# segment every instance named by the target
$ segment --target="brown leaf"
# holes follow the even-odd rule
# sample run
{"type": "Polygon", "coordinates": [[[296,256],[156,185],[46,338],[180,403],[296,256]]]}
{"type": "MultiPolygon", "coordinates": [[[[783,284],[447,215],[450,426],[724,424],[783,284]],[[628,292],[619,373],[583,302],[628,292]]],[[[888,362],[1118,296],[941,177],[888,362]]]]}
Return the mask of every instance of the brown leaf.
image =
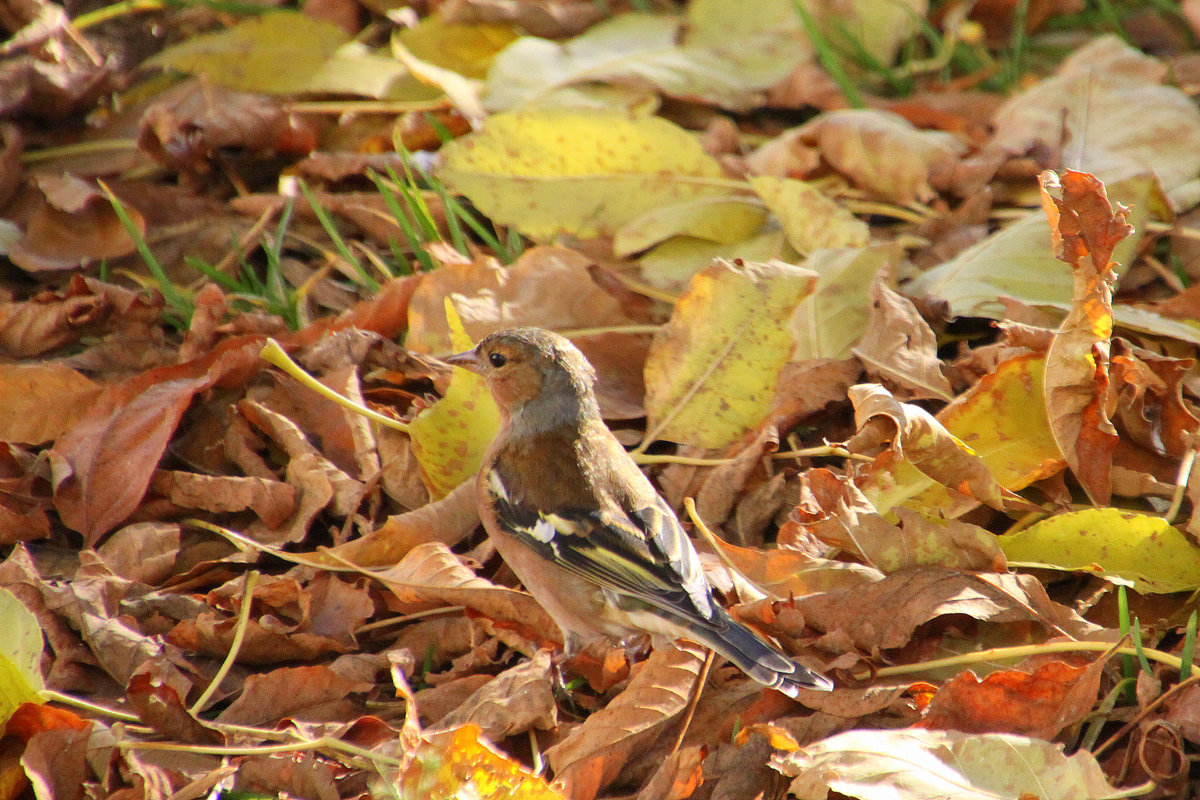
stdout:
{"type": "Polygon", "coordinates": [[[143,116],[138,137],[138,146],[164,165],[188,174],[203,175],[214,169],[211,162],[217,151],[226,148],[243,148],[254,151],[272,150],[279,153],[306,154],[316,148],[316,135],[310,124],[292,113],[274,99],[203,84],[199,79],[188,82],[189,92],[176,94],[150,106],[143,116]]]}
{"type": "Polygon", "coordinates": [[[224,745],[224,737],[219,731],[200,722],[184,705],[182,700],[175,688],[158,681],[150,672],[141,672],[132,677],[127,687],[127,698],[143,723],[151,727],[158,733],[174,741],[195,744],[224,745]]]}
{"type": "Polygon", "coordinates": [[[1098,659],[1085,666],[1074,666],[1061,661],[1048,662],[1029,673],[1014,669],[995,672],[980,680],[968,669],[945,684],[937,693],[918,727],[974,733],[1009,733],[1052,740],[1064,729],[1087,718],[1096,702],[1105,661],[1098,659]]]}
{"type": "MultiPolygon", "coordinates": [[[[281,632],[268,628],[258,621],[252,620],[248,623],[238,658],[239,663],[250,665],[266,665],[298,661],[308,661],[321,656],[349,652],[352,648],[329,637],[298,631],[281,632]]],[[[180,621],[166,636],[167,642],[188,651],[202,654],[215,659],[223,659],[229,651],[235,634],[235,620],[209,613],[201,613],[194,618],[180,621]]]]}
{"type": "Polygon", "coordinates": [[[143,522],[126,526],[116,531],[97,548],[97,554],[106,566],[116,574],[128,580],[154,585],[170,577],[174,572],[181,545],[181,528],[178,524],[149,522],[143,522]]]}
{"type": "Polygon", "coordinates": [[[974,574],[932,567],[901,571],[877,582],[797,599],[796,606],[810,626],[831,633],[842,632],[862,651],[887,650],[905,646],[918,625],[946,614],[962,614],[990,622],[1038,621],[1056,632],[1066,628],[1071,633],[1084,633],[1090,626],[1069,610],[1050,601],[1039,581],[1031,575],[1009,574],[974,574]]]}
{"type": "Polygon", "coordinates": [[[470,723],[478,725],[486,738],[494,742],[533,729],[551,730],[558,725],[556,704],[551,677],[550,650],[539,650],[533,658],[502,672],[470,696],[457,708],[438,721],[437,728],[450,729],[470,723]]]}
{"type": "Polygon", "coordinates": [[[324,665],[287,667],[247,677],[241,695],[217,716],[219,723],[255,726],[272,726],[286,718],[315,722],[334,721],[350,721],[362,713],[362,703],[347,698],[347,694],[367,692],[374,684],[348,680],[324,665]]]}
{"type": "Polygon", "coordinates": [[[1114,415],[1126,437],[1156,455],[1169,457],[1172,468],[1194,445],[1194,439],[1200,423],[1182,399],[1183,382],[1195,363],[1193,358],[1182,359],[1163,356],[1135,346],[1123,338],[1116,338],[1112,342],[1111,376],[1116,395],[1114,415]]]}
{"type": "Polygon", "coordinates": [[[6,544],[47,537],[51,533],[50,522],[47,513],[51,506],[49,494],[39,475],[39,458],[13,444],[0,444],[0,543],[6,544]]]}
{"type": "Polygon", "coordinates": [[[35,796],[64,800],[75,800],[84,797],[84,785],[91,776],[86,758],[91,740],[91,730],[56,729],[38,732],[27,743],[20,758],[20,764],[34,789],[35,796]]]}
{"type": "MultiPolygon", "coordinates": [[[[105,195],[89,183],[68,175],[41,178],[38,183],[44,197],[30,219],[23,238],[12,246],[9,256],[14,263],[30,272],[74,269],[89,262],[122,256],[133,252],[137,246],[105,195]]],[[[126,211],[141,236],[145,231],[145,221],[137,210],[126,206],[126,211]]]]}
{"type": "Polygon", "coordinates": [[[106,323],[127,316],[144,317],[148,309],[157,321],[161,310],[161,297],[151,298],[80,276],[74,276],[65,289],[60,292],[43,291],[25,302],[0,303],[0,351],[14,357],[38,356],[77,340],[82,335],[93,332],[106,323]]]}
{"type": "Polygon", "coordinates": [[[0,366],[0,441],[37,444],[55,439],[83,415],[101,391],[101,386],[76,371],[57,363],[50,362],[37,364],[13,364],[0,366]]]}
{"type": "Polygon", "coordinates": [[[1114,246],[1134,230],[1126,221],[1126,208],[1110,206],[1103,184],[1091,175],[1066,170],[1061,179],[1048,171],[1040,176],[1043,206],[1049,218],[1056,256],[1071,265],[1074,281],[1072,305],[1046,355],[1046,404],[1053,434],[1067,462],[1094,503],[1106,506],[1111,494],[1109,474],[1118,436],[1109,418],[1106,400],[1109,384],[1109,353],[1112,328],[1112,285],[1116,277],[1110,260],[1114,246]]]}
{"type": "Polygon", "coordinates": [[[557,626],[537,602],[528,594],[498,586],[478,576],[461,562],[460,558],[439,542],[429,542],[415,547],[388,571],[371,573],[402,601],[408,603],[436,602],[452,605],[465,605],[492,619],[503,621],[525,628],[540,636],[558,638],[560,634],[557,626]]]}
{"type": "Polygon", "coordinates": [[[673,647],[655,650],[631,680],[627,689],[577,727],[562,741],[547,750],[545,755],[559,780],[569,787],[568,795],[574,800],[589,800],[617,777],[628,760],[641,749],[648,746],[670,729],[671,724],[684,709],[703,660],[699,646],[680,641],[673,647]]]}
{"type": "Polygon", "coordinates": [[[178,423],[196,393],[258,366],[257,354],[263,341],[258,337],[229,340],[203,360],[143,373],[121,384],[107,388],[87,414],[58,441],[49,453],[54,474],[55,505],[64,524],[83,534],[89,547],[133,512],[144,495],[155,469],[178,423]]]}
{"type": "Polygon", "coordinates": [[[253,510],[268,527],[277,527],[293,513],[296,502],[296,492],[294,487],[285,483],[252,478],[201,475],[194,473],[164,470],[156,470],[150,485],[152,491],[181,507],[220,513],[253,510]]]}
{"type": "Polygon", "coordinates": [[[915,201],[927,202],[935,195],[930,183],[932,177],[948,173],[966,148],[951,135],[937,131],[919,130],[897,114],[874,109],[841,109],[822,114],[803,126],[787,133],[750,156],[750,165],[758,172],[770,162],[779,163],[780,157],[771,152],[778,148],[787,149],[789,158],[801,163],[827,163],[862,188],[884,199],[903,204],[915,201]]]}
{"type": "Polygon", "coordinates": [[[802,499],[790,518],[820,540],[855,555],[871,566],[885,573],[921,566],[937,566],[968,570],[998,571],[1006,569],[1006,562],[995,535],[977,526],[955,520],[934,520],[903,507],[894,508],[903,525],[895,525],[881,516],[850,479],[838,476],[826,469],[813,469],[804,474],[802,499]]]}
{"type": "Polygon", "coordinates": [[[638,794],[636,800],[684,800],[692,796],[704,781],[701,767],[705,753],[704,748],[697,746],[682,748],[668,757],[638,794]]]}
{"type": "Polygon", "coordinates": [[[343,559],[362,567],[382,566],[396,563],[418,545],[432,541],[454,546],[479,526],[479,516],[473,480],[468,480],[442,499],[406,513],[390,516],[382,526],[361,537],[331,549],[329,557],[320,552],[313,556],[321,560],[331,557],[343,559]]]}
{"type": "Polygon", "coordinates": [[[948,400],[952,397],[950,383],[942,373],[935,334],[911,302],[887,286],[885,275],[881,274],[872,286],[870,314],[867,327],[853,352],[865,365],[868,376],[881,382],[902,399],[931,399],[948,400]]]}

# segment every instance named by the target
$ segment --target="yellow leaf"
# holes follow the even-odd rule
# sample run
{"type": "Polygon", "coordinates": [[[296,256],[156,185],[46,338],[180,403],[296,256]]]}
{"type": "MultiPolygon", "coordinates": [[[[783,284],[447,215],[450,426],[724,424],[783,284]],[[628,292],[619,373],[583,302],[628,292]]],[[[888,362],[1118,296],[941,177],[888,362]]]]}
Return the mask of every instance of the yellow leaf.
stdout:
{"type": "Polygon", "coordinates": [[[687,236],[727,244],[746,240],[761,229],[767,217],[766,212],[758,202],[751,197],[733,195],[716,197],[704,197],[654,209],[623,226],[614,236],[613,249],[619,255],[629,255],[660,243],[674,236],[687,236]]]}
{"type": "MultiPolygon", "coordinates": [[[[482,376],[456,367],[444,397],[418,414],[410,424],[413,452],[421,467],[427,485],[434,499],[441,498],[477,473],[484,453],[499,429],[499,412],[482,376]]],[[[473,345],[448,297],[445,309],[455,350],[468,351],[473,345]]]]}
{"type": "Polygon", "coordinates": [[[0,588],[0,629],[5,633],[0,639],[0,730],[20,705],[27,702],[40,703],[44,700],[39,694],[43,686],[39,665],[43,649],[43,638],[41,629],[35,617],[16,596],[6,589],[0,588]]]}
{"type": "Polygon", "coordinates": [[[763,262],[778,258],[788,260],[783,251],[792,252],[780,230],[771,230],[748,239],[730,244],[723,244],[687,236],[675,236],[640,257],[643,279],[652,286],[673,291],[680,291],[690,278],[711,263],[715,259],[736,259],[763,262]]]}
{"type": "Polygon", "coordinates": [[[781,262],[737,264],[720,260],[693,278],[676,305],[670,321],[655,337],[645,366],[646,406],[651,436],[713,449],[728,445],[759,424],[769,409],[779,371],[790,358],[794,341],[788,325],[799,304],[815,289],[817,275],[808,270],[781,262]]]}
{"type": "Polygon", "coordinates": [[[399,797],[423,797],[429,800],[452,800],[456,798],[476,798],[480,800],[563,800],[563,795],[551,788],[544,779],[530,773],[518,763],[492,749],[485,740],[480,739],[480,728],[474,724],[468,724],[452,731],[434,736],[436,741],[426,744],[403,772],[398,781],[399,797]]]}
{"type": "Polygon", "coordinates": [[[635,119],[624,113],[595,110],[545,109],[498,114],[488,119],[481,131],[446,145],[440,176],[452,190],[462,193],[495,222],[513,226],[533,238],[547,238],[562,232],[587,238],[612,231],[655,208],[728,192],[721,168],[702,148],[694,136],[666,120],[654,117],[635,119]]]}
{"type": "Polygon", "coordinates": [[[760,176],[750,179],[751,185],[774,215],[778,218],[791,245],[801,254],[808,255],[819,249],[846,247],[861,247],[868,243],[870,236],[869,226],[807,182],[770,176],[760,176]]]}
{"type": "MultiPolygon", "coordinates": [[[[936,418],[947,430],[976,453],[1003,489],[1015,492],[1036,481],[1059,472],[1065,464],[1050,431],[1043,398],[1044,359],[1040,356],[1020,356],[1006,361],[940,412],[936,418]]],[[[953,518],[975,507],[978,501],[953,493],[907,461],[892,462],[887,469],[871,473],[861,488],[880,512],[884,514],[900,504],[923,512],[953,518]]]]}
{"type": "Polygon", "coordinates": [[[519,36],[511,25],[488,23],[449,23],[438,13],[422,20],[414,27],[398,29],[392,36],[418,59],[455,72],[466,78],[481,80],[486,77],[489,66],[496,55],[519,36]]]}
{"type": "Polygon", "coordinates": [[[392,96],[393,90],[406,76],[406,69],[390,59],[374,55],[353,42],[336,26],[294,11],[272,11],[246,20],[224,31],[192,37],[163,51],[147,63],[202,76],[219,85],[238,90],[274,94],[297,94],[307,92],[342,92],[377,97],[392,96]]]}
{"type": "Polygon", "coordinates": [[[1058,515],[1038,523],[1023,531],[1000,538],[1001,547],[1011,561],[1036,564],[1065,570],[1080,571],[1131,581],[1137,591],[1145,593],[1163,593],[1193,590],[1200,586],[1200,550],[1191,543],[1184,534],[1161,518],[1109,508],[1099,508],[1058,515]]]}

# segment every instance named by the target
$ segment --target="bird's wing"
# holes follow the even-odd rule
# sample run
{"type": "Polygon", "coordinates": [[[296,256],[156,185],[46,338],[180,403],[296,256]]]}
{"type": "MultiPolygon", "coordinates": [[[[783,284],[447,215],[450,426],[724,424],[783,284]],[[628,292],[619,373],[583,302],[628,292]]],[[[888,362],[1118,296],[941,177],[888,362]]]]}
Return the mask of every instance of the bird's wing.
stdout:
{"type": "Polygon", "coordinates": [[[696,553],[674,514],[660,497],[654,505],[631,512],[566,508],[550,513],[510,500],[499,487],[491,486],[488,494],[494,508],[497,522],[503,529],[536,552],[601,587],[639,599],[663,610],[700,624],[711,624],[715,605],[696,553]]]}

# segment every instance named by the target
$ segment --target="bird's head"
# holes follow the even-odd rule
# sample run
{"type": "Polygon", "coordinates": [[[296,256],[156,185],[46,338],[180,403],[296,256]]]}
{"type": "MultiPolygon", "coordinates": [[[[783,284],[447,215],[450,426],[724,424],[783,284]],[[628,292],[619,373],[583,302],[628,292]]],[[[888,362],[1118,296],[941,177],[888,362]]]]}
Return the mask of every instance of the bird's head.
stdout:
{"type": "Polygon", "coordinates": [[[537,417],[538,428],[555,422],[563,415],[599,416],[594,392],[595,372],[585,356],[565,337],[540,328],[516,328],[496,332],[482,339],[474,349],[445,358],[446,363],[468,369],[484,377],[503,415],[508,419],[519,415],[537,417]]]}

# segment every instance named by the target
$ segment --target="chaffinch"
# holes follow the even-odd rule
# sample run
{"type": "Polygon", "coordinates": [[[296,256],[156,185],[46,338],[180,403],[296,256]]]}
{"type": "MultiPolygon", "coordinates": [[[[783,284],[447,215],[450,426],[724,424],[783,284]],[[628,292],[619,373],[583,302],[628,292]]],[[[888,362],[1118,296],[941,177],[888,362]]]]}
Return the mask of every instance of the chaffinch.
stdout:
{"type": "Polygon", "coordinates": [[[714,599],[698,555],[678,519],[602,420],[594,391],[595,371],[581,352],[565,338],[542,329],[519,328],[488,335],[473,350],[449,357],[447,362],[484,376],[501,412],[501,430],[486,455],[477,480],[478,503],[485,527],[499,554],[561,628],[568,652],[599,637],[623,639],[643,631],[660,640],[695,639],[728,659],[756,681],[795,697],[799,688],[831,690],[831,681],[799,664],[731,617],[714,599]]]}

